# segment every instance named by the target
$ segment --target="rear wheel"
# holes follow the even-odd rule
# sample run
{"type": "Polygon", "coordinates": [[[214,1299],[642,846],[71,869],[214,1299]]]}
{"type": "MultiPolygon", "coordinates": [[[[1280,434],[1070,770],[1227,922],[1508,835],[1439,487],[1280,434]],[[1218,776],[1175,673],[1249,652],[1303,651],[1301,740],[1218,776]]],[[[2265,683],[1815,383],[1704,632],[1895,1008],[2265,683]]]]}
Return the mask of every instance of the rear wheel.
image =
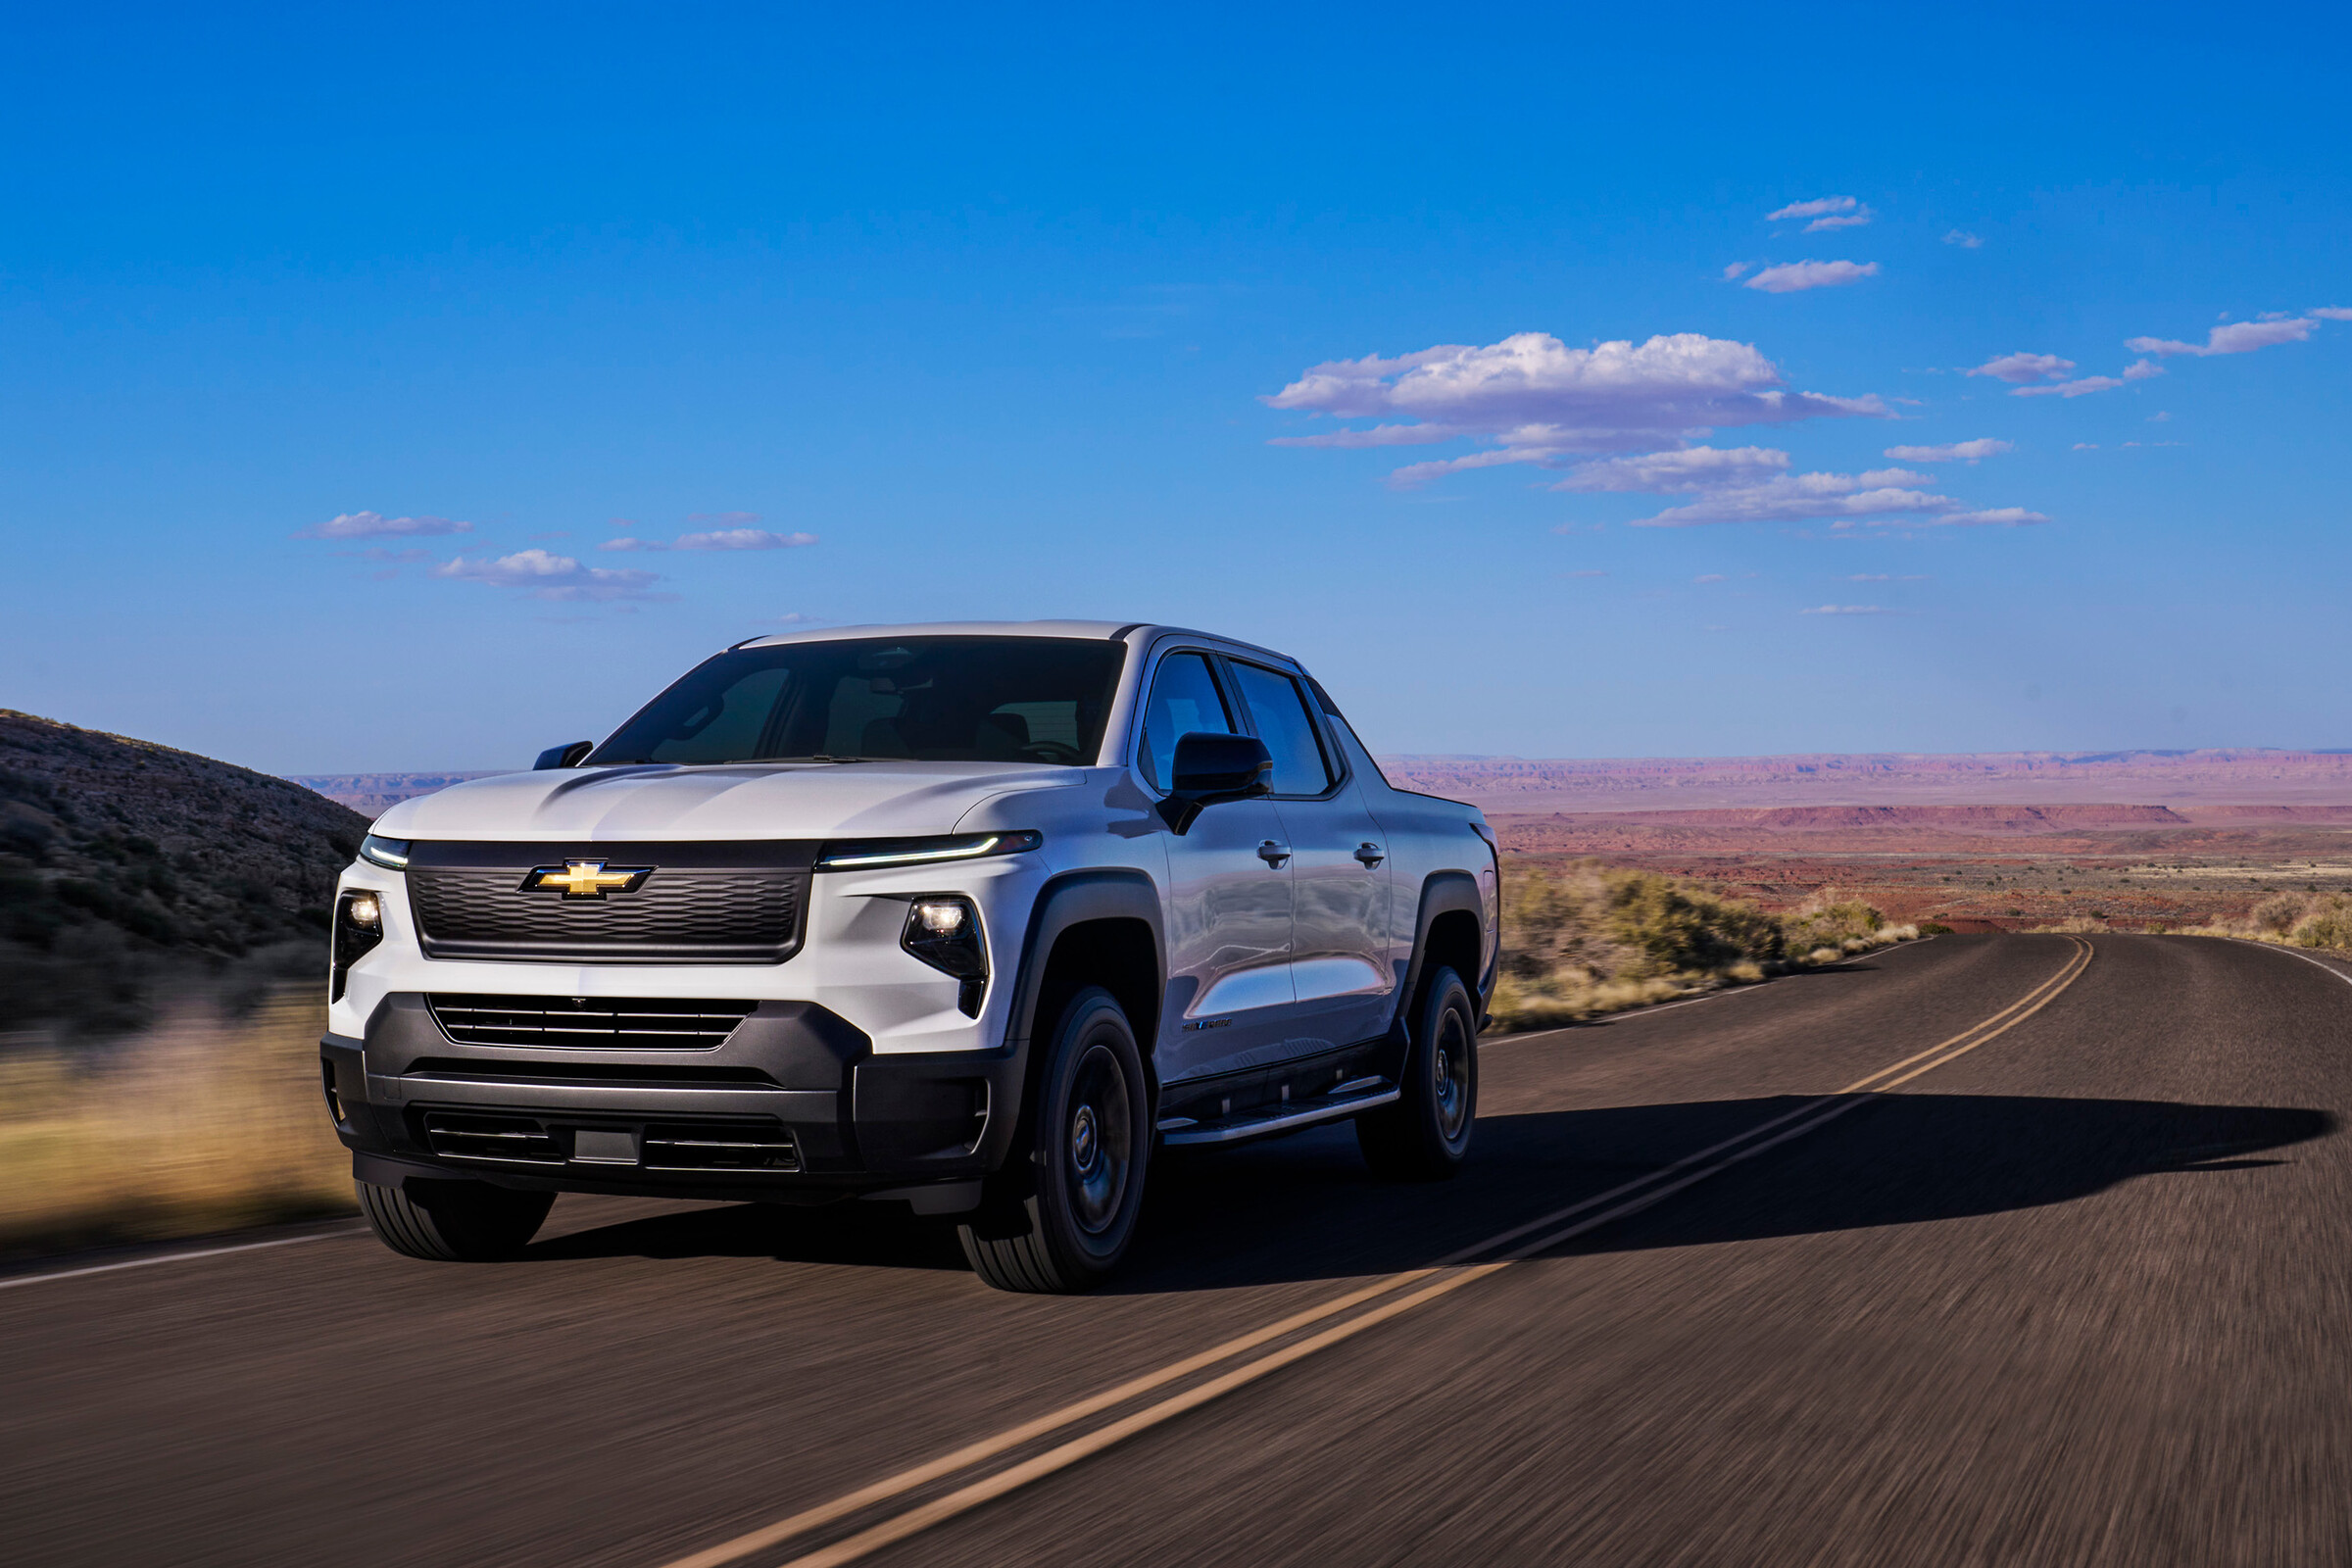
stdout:
{"type": "Polygon", "coordinates": [[[1087,1290],[1113,1271],[1129,1245],[1140,1205],[1151,1144],[1149,1098],[1139,1051],[1125,1013],[1106,990],[1088,987],[1067,1004],[1044,1063],[1027,1155],[990,1184],[994,1190],[978,1214],[958,1229],[962,1249],[976,1273],[994,1288],[1017,1292],[1066,1294],[1087,1290]]]}
{"type": "Polygon", "coordinates": [[[360,1181],[355,1183],[363,1211],[372,1231],[389,1250],[406,1256],[434,1261],[492,1261],[517,1256],[541,1225],[554,1202],[554,1194],[513,1191],[482,1182],[418,1180],[400,1188],[360,1181]]]}
{"type": "Polygon", "coordinates": [[[1438,1180],[1454,1176],[1467,1155],[1475,1120],[1477,1081],[1476,1013],[1466,986],[1450,967],[1441,967],[1431,974],[1408,1051],[1397,1102],[1355,1118],[1359,1149],[1376,1175],[1395,1180],[1438,1180]]]}

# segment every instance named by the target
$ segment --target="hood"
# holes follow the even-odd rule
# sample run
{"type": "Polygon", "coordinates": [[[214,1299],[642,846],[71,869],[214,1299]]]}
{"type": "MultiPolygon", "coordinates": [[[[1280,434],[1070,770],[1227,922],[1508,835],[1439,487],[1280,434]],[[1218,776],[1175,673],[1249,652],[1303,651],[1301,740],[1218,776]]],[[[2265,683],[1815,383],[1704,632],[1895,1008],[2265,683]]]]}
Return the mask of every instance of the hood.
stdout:
{"type": "Polygon", "coordinates": [[[642,764],[521,772],[473,780],[395,805],[371,828],[384,837],[430,841],[715,841],[911,836],[952,832],[972,806],[1006,792],[1073,787],[1085,781],[1085,769],[999,763],[887,761],[858,763],[793,763],[688,766],[642,764]]]}

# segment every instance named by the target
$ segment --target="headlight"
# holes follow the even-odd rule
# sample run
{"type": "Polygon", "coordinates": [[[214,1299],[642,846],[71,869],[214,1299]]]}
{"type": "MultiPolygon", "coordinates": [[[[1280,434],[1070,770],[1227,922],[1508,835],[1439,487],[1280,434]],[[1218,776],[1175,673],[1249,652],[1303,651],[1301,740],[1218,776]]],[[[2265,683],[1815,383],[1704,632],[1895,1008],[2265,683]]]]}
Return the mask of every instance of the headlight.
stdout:
{"type": "Polygon", "coordinates": [[[340,1000],[344,994],[348,973],[353,964],[381,942],[383,934],[383,908],[380,895],[370,889],[346,890],[336,899],[330,946],[330,1002],[340,1000]]]}
{"type": "Polygon", "coordinates": [[[388,869],[406,871],[412,846],[411,841],[394,840],[370,834],[364,838],[360,853],[364,859],[388,869]]]}
{"type": "Polygon", "coordinates": [[[961,860],[1032,851],[1042,844],[1042,835],[1034,831],[996,832],[911,838],[829,842],[813,864],[816,869],[864,869],[961,860]]]}
{"type": "Polygon", "coordinates": [[[929,965],[961,981],[957,1006],[968,1016],[977,1016],[985,994],[988,972],[985,945],[977,909],[967,898],[944,895],[913,898],[901,938],[905,951],[929,965]]]}

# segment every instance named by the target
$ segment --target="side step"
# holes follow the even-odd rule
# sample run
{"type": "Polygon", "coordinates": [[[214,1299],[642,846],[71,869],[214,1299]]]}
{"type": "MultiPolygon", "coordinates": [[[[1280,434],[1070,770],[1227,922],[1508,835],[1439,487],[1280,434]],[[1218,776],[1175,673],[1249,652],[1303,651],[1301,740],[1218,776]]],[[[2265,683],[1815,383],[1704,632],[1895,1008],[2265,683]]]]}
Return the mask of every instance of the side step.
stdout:
{"type": "Polygon", "coordinates": [[[1163,1118],[1156,1126],[1164,1144],[1173,1147],[1220,1145],[1270,1136],[1343,1118],[1396,1102],[1401,1091],[1384,1079],[1358,1079],[1323,1096],[1257,1107],[1227,1118],[1203,1122],[1181,1116],[1163,1118]]]}

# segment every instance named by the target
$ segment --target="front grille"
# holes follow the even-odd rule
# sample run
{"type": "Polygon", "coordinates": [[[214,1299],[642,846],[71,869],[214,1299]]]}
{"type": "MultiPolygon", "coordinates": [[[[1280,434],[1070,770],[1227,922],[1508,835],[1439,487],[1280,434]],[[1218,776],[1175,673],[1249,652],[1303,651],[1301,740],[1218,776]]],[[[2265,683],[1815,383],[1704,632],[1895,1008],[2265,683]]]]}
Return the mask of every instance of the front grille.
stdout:
{"type": "Polygon", "coordinates": [[[415,844],[406,876],[422,950],[428,958],[623,963],[779,963],[799,950],[815,844],[778,841],[732,844],[415,844]],[[594,859],[613,868],[651,868],[636,888],[583,899],[524,885],[536,868],[561,866],[572,859],[594,859]]]}
{"type": "Polygon", "coordinates": [[[436,1155],[459,1160],[561,1166],[568,1155],[544,1125],[534,1119],[514,1116],[436,1112],[425,1115],[424,1124],[429,1147],[436,1155]]]}
{"type": "Polygon", "coordinates": [[[687,1170],[799,1170],[800,1160],[791,1134],[775,1124],[715,1123],[664,1123],[646,1126],[643,1141],[643,1162],[647,1169],[687,1170]]]}
{"type": "Polygon", "coordinates": [[[680,999],[623,999],[459,994],[432,994],[426,1000],[437,1022],[452,1040],[467,1045],[636,1050],[713,1049],[758,1005],[753,1002],[680,999]]]}

